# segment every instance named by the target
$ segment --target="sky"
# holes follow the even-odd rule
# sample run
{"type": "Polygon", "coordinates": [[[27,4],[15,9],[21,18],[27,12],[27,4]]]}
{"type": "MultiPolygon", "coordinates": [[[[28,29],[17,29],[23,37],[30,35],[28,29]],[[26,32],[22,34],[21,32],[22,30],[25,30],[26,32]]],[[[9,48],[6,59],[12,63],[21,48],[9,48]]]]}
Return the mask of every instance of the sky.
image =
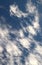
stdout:
{"type": "Polygon", "coordinates": [[[42,0],[0,0],[0,65],[42,65],[42,0]]]}

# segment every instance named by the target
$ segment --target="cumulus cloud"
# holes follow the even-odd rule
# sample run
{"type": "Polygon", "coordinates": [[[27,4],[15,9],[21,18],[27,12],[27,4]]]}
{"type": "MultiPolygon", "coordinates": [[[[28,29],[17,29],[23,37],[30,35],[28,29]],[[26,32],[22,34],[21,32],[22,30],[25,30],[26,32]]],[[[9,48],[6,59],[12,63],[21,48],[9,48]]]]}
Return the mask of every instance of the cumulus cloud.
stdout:
{"type": "Polygon", "coordinates": [[[18,5],[11,5],[10,8],[10,15],[12,15],[16,16],[20,18],[23,16],[23,17],[27,17],[27,13],[22,12],[18,7],[18,5]]]}
{"type": "Polygon", "coordinates": [[[27,30],[28,30],[30,34],[35,35],[36,35],[36,31],[35,30],[32,26],[28,26],[27,30]]]}
{"type": "Polygon", "coordinates": [[[42,54],[42,47],[38,45],[37,46],[36,50],[41,56],[42,54]]]}
{"type": "Polygon", "coordinates": [[[26,11],[30,13],[34,13],[36,9],[36,7],[30,2],[28,3],[27,1],[26,7],[26,11]]]}
{"type": "Polygon", "coordinates": [[[36,55],[30,54],[29,59],[30,65],[38,65],[38,62],[35,56],[36,55]]]}

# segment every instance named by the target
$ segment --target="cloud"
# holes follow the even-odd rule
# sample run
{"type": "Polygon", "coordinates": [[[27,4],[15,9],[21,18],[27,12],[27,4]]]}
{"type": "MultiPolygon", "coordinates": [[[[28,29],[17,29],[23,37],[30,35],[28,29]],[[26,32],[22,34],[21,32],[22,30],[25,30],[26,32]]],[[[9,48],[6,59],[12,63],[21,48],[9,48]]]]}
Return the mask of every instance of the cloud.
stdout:
{"type": "Polygon", "coordinates": [[[37,6],[35,6],[30,2],[28,3],[27,1],[26,7],[26,11],[29,12],[30,16],[32,13],[34,15],[34,19],[32,21],[30,18],[30,22],[33,24],[31,26],[30,23],[28,27],[27,25],[27,29],[29,33],[33,35],[37,35],[37,32],[40,32],[40,28],[39,19],[39,13],[36,7],[37,6]],[[32,32],[31,33],[31,31],[32,31],[32,32]]]}
{"type": "Polygon", "coordinates": [[[26,11],[30,13],[34,13],[36,9],[36,8],[32,3],[27,1],[26,6],[26,11]]]}
{"type": "Polygon", "coordinates": [[[8,36],[8,29],[7,28],[3,30],[3,29],[0,28],[0,36],[4,38],[7,34],[8,36]]]}
{"type": "Polygon", "coordinates": [[[39,21],[39,15],[37,10],[35,14],[35,19],[33,21],[33,23],[32,23],[35,29],[39,29],[40,28],[39,21]]]}
{"type": "Polygon", "coordinates": [[[1,45],[0,46],[0,53],[2,53],[3,49],[1,45]]]}
{"type": "Polygon", "coordinates": [[[29,59],[29,61],[30,65],[38,65],[38,62],[35,56],[36,55],[30,54],[29,59]]]}
{"type": "Polygon", "coordinates": [[[19,33],[21,38],[25,37],[24,36],[23,30],[21,29],[20,28],[19,33]]]}
{"type": "Polygon", "coordinates": [[[21,38],[23,39],[19,39],[20,44],[24,47],[28,49],[30,44],[30,39],[26,38],[21,38]]]}
{"type": "Polygon", "coordinates": [[[11,5],[10,8],[10,15],[12,15],[16,16],[20,18],[23,17],[27,17],[27,13],[22,12],[18,7],[18,5],[11,5]]]}
{"type": "Polygon", "coordinates": [[[28,26],[28,28],[27,29],[30,34],[35,35],[36,35],[36,31],[35,30],[32,26],[28,26]]]}
{"type": "Polygon", "coordinates": [[[42,55],[42,46],[37,45],[36,51],[41,55],[42,55]]]}

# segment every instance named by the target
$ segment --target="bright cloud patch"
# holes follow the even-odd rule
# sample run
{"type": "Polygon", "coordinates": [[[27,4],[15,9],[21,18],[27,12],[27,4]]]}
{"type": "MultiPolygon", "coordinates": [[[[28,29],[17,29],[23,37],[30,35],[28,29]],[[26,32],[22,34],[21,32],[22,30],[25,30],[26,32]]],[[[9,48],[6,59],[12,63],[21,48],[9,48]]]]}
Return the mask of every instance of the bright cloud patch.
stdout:
{"type": "Polygon", "coordinates": [[[23,16],[23,17],[27,17],[27,13],[22,12],[18,7],[17,5],[11,5],[10,8],[10,15],[12,15],[16,16],[20,18],[23,16]]]}
{"type": "Polygon", "coordinates": [[[29,60],[30,64],[31,65],[38,65],[38,62],[35,56],[36,55],[30,54],[29,60]]]}
{"type": "Polygon", "coordinates": [[[29,33],[33,35],[36,35],[36,31],[34,30],[32,26],[29,26],[28,29],[29,33]]]}

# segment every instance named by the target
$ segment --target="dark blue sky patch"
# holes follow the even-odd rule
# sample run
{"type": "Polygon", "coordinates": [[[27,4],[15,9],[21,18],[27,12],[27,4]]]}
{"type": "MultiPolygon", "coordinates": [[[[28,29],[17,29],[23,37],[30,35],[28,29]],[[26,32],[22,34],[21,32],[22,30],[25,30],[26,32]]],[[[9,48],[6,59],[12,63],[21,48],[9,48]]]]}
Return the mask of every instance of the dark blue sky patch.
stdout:
{"type": "Polygon", "coordinates": [[[24,12],[26,12],[26,10],[25,6],[27,2],[27,0],[14,0],[14,2],[18,5],[19,9],[23,11],[24,12]]]}
{"type": "Polygon", "coordinates": [[[21,29],[21,27],[20,22],[21,22],[18,18],[14,16],[13,18],[9,17],[8,20],[8,24],[12,26],[12,28],[13,28],[17,30],[21,29]]]}
{"type": "Polygon", "coordinates": [[[39,32],[35,37],[34,35],[34,39],[39,42],[42,42],[42,37],[39,32]]]}
{"type": "Polygon", "coordinates": [[[38,8],[39,13],[42,13],[42,4],[40,4],[39,3],[38,8]]]}
{"type": "Polygon", "coordinates": [[[25,32],[24,30],[24,36],[27,37],[28,37],[29,33],[28,31],[25,32]]]}
{"type": "Polygon", "coordinates": [[[14,3],[14,0],[0,0],[0,5],[5,6],[3,7],[8,7],[14,3]]]}
{"type": "Polygon", "coordinates": [[[9,38],[12,42],[15,38],[16,40],[16,35],[12,33],[9,33],[9,38]]]}
{"type": "Polygon", "coordinates": [[[32,42],[30,46],[30,51],[32,51],[36,48],[36,44],[32,42]]]}

